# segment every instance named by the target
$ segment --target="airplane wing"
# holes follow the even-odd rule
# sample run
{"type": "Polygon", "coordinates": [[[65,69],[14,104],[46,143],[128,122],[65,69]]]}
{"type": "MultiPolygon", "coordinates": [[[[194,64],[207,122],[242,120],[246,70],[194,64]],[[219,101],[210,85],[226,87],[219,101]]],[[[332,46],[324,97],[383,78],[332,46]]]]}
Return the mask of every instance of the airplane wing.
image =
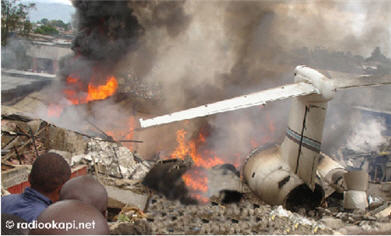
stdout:
{"type": "Polygon", "coordinates": [[[172,123],[172,122],[207,116],[219,113],[241,109],[259,105],[263,105],[272,101],[281,100],[292,97],[307,95],[315,93],[319,94],[319,91],[312,84],[301,82],[282,86],[254,93],[225,100],[192,108],[185,110],[144,120],[143,118],[139,119],[141,127],[144,128],[165,124],[172,123]]]}
{"type": "Polygon", "coordinates": [[[332,71],[328,71],[328,72],[335,81],[334,83],[337,89],[341,89],[357,87],[370,86],[378,86],[386,84],[391,84],[391,75],[358,75],[352,76],[352,74],[343,73],[339,72],[332,71]]]}

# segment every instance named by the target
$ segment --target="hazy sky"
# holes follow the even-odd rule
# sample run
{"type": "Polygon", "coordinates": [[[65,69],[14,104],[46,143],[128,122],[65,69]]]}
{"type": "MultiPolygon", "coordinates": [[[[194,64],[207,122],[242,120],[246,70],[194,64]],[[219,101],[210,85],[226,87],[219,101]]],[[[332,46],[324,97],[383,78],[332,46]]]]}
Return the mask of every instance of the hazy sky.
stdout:
{"type": "Polygon", "coordinates": [[[48,2],[46,3],[50,2],[55,3],[60,3],[70,5],[72,5],[71,0],[37,0],[34,2],[48,2]]]}

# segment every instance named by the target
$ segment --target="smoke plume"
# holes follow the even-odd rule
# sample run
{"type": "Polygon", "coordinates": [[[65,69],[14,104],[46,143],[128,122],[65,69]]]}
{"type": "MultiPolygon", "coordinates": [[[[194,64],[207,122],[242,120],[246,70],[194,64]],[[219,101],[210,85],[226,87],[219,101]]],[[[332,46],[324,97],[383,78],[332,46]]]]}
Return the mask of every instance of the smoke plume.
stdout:
{"type": "Polygon", "coordinates": [[[347,141],[347,148],[348,148],[357,152],[365,152],[378,151],[380,146],[386,143],[387,139],[383,136],[383,132],[386,130],[384,124],[384,120],[378,119],[371,119],[361,123],[354,129],[352,135],[347,141]]]}
{"type": "MultiPolygon", "coordinates": [[[[76,117],[80,114],[95,114],[94,123],[108,129],[113,126],[127,126],[127,117],[131,115],[146,118],[228,98],[293,82],[293,68],[300,64],[307,64],[320,69],[339,69],[361,73],[364,60],[377,45],[387,56],[391,55],[390,40],[390,18],[391,2],[385,1],[228,1],[96,1],[80,0],[73,2],[77,10],[76,18],[78,32],[73,43],[74,56],[64,59],[61,65],[61,77],[65,78],[72,73],[78,74],[83,80],[88,81],[95,75],[117,74],[120,78],[119,90],[137,82],[150,87],[157,85],[158,90],[153,109],[145,109],[142,102],[134,112],[130,104],[117,104],[114,98],[94,105],[93,109],[85,105],[85,112],[72,112],[76,117]]],[[[134,133],[136,138],[144,140],[144,144],[137,146],[141,154],[148,158],[160,151],[170,152],[175,146],[175,130],[186,127],[190,137],[196,136],[202,127],[209,127],[208,146],[225,157],[248,152],[252,147],[251,143],[259,145],[281,141],[287,121],[289,101],[269,104],[264,108],[254,108],[187,122],[183,122],[134,133]]],[[[331,113],[330,118],[341,119],[331,113]]],[[[348,100],[338,100],[348,105],[348,100]]],[[[77,124],[67,122],[68,127],[77,124]]]]}

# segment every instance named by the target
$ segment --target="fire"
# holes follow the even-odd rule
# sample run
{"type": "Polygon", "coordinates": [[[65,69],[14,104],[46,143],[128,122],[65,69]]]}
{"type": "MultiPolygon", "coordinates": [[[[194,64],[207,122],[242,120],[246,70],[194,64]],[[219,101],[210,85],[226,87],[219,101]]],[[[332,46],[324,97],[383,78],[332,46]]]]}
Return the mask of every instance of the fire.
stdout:
{"type": "Polygon", "coordinates": [[[169,157],[183,159],[187,157],[191,158],[194,164],[197,169],[192,169],[183,175],[182,178],[185,184],[190,191],[192,197],[196,199],[200,202],[205,203],[209,200],[203,196],[208,190],[207,180],[208,182],[207,176],[203,176],[204,171],[201,170],[205,169],[210,168],[216,165],[223,164],[225,163],[221,158],[217,157],[213,151],[201,148],[202,145],[206,143],[206,138],[201,132],[196,139],[188,141],[186,137],[187,132],[183,129],[181,129],[176,132],[176,140],[178,144],[176,148],[169,157]]]}
{"type": "MultiPolygon", "coordinates": [[[[207,137],[203,132],[199,132],[198,137],[188,140],[186,129],[180,129],[176,131],[176,137],[177,145],[175,149],[168,158],[175,158],[184,159],[188,157],[192,159],[194,168],[184,174],[182,178],[189,191],[191,196],[200,202],[204,203],[208,201],[204,196],[208,189],[207,181],[208,181],[207,177],[203,175],[206,171],[194,171],[194,169],[199,170],[204,170],[217,165],[225,164],[224,159],[231,160],[232,164],[238,169],[242,163],[245,153],[238,152],[229,157],[222,158],[216,155],[216,153],[212,150],[207,149],[207,137]]],[[[275,139],[276,128],[274,122],[267,113],[266,118],[255,135],[248,140],[249,146],[253,149],[271,142],[275,139]]]]}
{"type": "Polygon", "coordinates": [[[177,131],[177,135],[176,139],[178,143],[178,145],[174,151],[171,155],[171,158],[176,158],[183,159],[188,155],[193,161],[195,166],[198,167],[210,168],[216,165],[222,164],[226,163],[222,159],[216,156],[213,151],[205,150],[199,153],[198,147],[205,143],[206,141],[205,137],[200,133],[198,139],[194,140],[187,141],[185,135],[186,137],[186,131],[183,129],[177,131]]]}
{"type": "MultiPolygon", "coordinates": [[[[182,177],[186,185],[191,187],[191,189],[198,191],[205,192],[208,190],[207,183],[207,178],[205,177],[193,178],[193,176],[191,174],[187,173],[185,173],[182,177]]],[[[198,174],[197,172],[196,174],[198,174]]]]}
{"type": "Polygon", "coordinates": [[[194,198],[200,202],[204,203],[208,203],[208,198],[204,196],[203,196],[208,190],[208,180],[206,176],[205,177],[205,172],[201,169],[194,169],[194,168],[186,172],[182,177],[182,178],[185,184],[191,192],[190,195],[194,198]]]}
{"type": "Polygon", "coordinates": [[[115,92],[118,86],[117,80],[116,80],[114,76],[110,76],[112,77],[109,77],[106,83],[107,84],[95,86],[91,83],[89,83],[88,88],[88,92],[87,101],[100,100],[106,99],[108,97],[112,96],[115,92]]]}
{"type": "Polygon", "coordinates": [[[76,75],[71,74],[67,77],[66,81],[68,86],[64,91],[66,97],[73,105],[87,103],[91,101],[98,100],[102,100],[107,98],[113,95],[116,91],[118,87],[118,83],[115,77],[111,76],[107,77],[105,83],[97,85],[93,83],[94,79],[93,77],[87,86],[86,90],[85,85],[80,78],[76,75]]]}
{"type": "MultiPolygon", "coordinates": [[[[67,87],[63,91],[66,99],[73,105],[88,103],[88,102],[96,100],[102,100],[107,98],[113,95],[116,91],[118,87],[118,82],[114,76],[108,76],[106,79],[104,84],[95,84],[95,76],[93,76],[87,86],[81,79],[80,79],[78,75],[72,74],[67,77],[66,82],[67,87]]],[[[48,115],[52,117],[59,117],[64,107],[57,104],[55,105],[49,105],[48,110],[48,115]]]]}
{"type": "Polygon", "coordinates": [[[187,144],[186,143],[185,134],[186,136],[186,131],[183,129],[176,131],[176,140],[178,144],[177,148],[175,150],[171,155],[172,158],[175,158],[184,159],[189,152],[189,149],[187,144]]]}

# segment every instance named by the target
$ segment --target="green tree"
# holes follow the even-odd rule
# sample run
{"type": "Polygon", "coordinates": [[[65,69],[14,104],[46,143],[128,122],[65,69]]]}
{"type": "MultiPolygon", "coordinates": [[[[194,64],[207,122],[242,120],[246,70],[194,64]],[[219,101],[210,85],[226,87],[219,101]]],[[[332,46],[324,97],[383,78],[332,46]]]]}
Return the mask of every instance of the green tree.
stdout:
{"type": "Polygon", "coordinates": [[[40,20],[40,24],[41,22],[44,26],[45,25],[49,24],[49,20],[46,18],[44,18],[40,20]]]}
{"type": "Polygon", "coordinates": [[[32,25],[28,18],[28,11],[36,6],[32,3],[27,4],[17,3],[21,0],[1,0],[1,43],[3,47],[7,44],[7,40],[11,33],[17,33],[23,36],[25,36],[29,34],[32,28],[32,25]]]}
{"type": "Polygon", "coordinates": [[[54,26],[50,25],[41,25],[41,26],[35,29],[34,32],[34,33],[48,35],[58,35],[59,33],[59,32],[54,26]]]}

